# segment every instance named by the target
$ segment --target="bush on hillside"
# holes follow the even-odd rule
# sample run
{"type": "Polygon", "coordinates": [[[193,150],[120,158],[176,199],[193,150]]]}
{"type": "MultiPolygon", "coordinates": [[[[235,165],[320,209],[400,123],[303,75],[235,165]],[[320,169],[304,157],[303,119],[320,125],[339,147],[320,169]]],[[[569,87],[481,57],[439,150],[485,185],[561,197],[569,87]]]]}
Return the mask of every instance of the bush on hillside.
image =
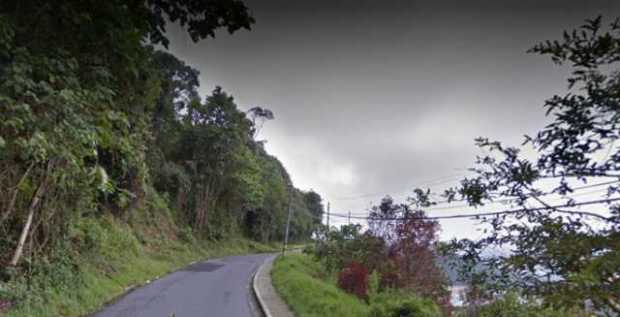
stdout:
{"type": "Polygon", "coordinates": [[[516,293],[508,293],[507,295],[488,304],[481,306],[471,306],[464,308],[464,310],[456,314],[455,317],[587,317],[592,316],[582,311],[571,309],[556,309],[535,304],[519,297],[516,293]]]}
{"type": "Polygon", "coordinates": [[[302,252],[304,254],[311,255],[315,254],[315,246],[311,244],[309,244],[303,247],[302,252]]]}
{"type": "Polygon", "coordinates": [[[345,268],[346,265],[352,262],[356,262],[361,264],[370,270],[377,270],[382,264],[382,260],[386,255],[386,246],[384,241],[380,238],[373,236],[369,232],[361,233],[362,228],[359,224],[343,225],[337,230],[325,231],[321,233],[321,237],[318,239],[313,253],[323,264],[327,271],[338,272],[345,268]]]}
{"type": "Polygon", "coordinates": [[[368,279],[369,273],[367,268],[360,264],[356,262],[352,262],[344,268],[339,274],[338,281],[338,286],[347,292],[355,295],[359,298],[363,299],[367,299],[368,294],[368,279]]]}
{"type": "Polygon", "coordinates": [[[442,313],[439,307],[429,299],[422,299],[418,297],[410,295],[406,295],[398,293],[388,292],[384,292],[371,298],[369,317],[443,317],[442,313]]]}

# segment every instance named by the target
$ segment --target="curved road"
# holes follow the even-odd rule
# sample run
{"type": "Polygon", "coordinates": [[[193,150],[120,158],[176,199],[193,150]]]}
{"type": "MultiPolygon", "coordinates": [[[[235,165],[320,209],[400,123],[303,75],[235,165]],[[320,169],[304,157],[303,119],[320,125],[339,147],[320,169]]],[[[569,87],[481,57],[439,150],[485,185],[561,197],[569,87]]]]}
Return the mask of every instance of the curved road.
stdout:
{"type": "Polygon", "coordinates": [[[256,255],[236,256],[217,259],[196,263],[168,275],[130,292],[91,317],[202,317],[251,317],[260,316],[259,310],[256,305],[250,288],[252,276],[257,269],[270,254],[254,254],[256,255]]]}

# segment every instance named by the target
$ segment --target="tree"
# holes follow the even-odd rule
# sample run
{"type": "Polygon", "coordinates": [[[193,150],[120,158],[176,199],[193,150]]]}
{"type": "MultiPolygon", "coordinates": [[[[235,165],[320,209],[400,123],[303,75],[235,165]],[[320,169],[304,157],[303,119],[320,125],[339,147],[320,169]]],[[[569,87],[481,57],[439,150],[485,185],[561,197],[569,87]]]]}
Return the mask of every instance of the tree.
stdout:
{"type": "Polygon", "coordinates": [[[166,19],[173,23],[178,22],[182,27],[186,29],[193,41],[197,41],[209,37],[215,37],[215,33],[216,29],[225,28],[230,34],[240,29],[250,29],[251,25],[255,22],[254,18],[249,14],[248,9],[242,0],[206,0],[201,1],[181,0],[147,0],[146,4],[142,1],[133,1],[131,6],[141,10],[146,17],[149,23],[149,37],[152,43],[160,43],[167,47],[169,42],[165,35],[166,19]]]}
{"type": "MultiPolygon", "coordinates": [[[[448,313],[451,308],[447,277],[438,263],[438,257],[437,253],[439,222],[427,219],[424,211],[420,209],[412,209],[409,204],[395,204],[389,196],[382,200],[380,205],[372,208],[368,221],[369,231],[387,241],[387,261],[390,265],[383,265],[379,268],[382,273],[382,284],[391,287],[408,289],[423,297],[432,299],[435,303],[442,307],[448,313]]],[[[423,192],[419,192],[419,197],[410,199],[410,203],[419,208],[425,205],[427,197],[423,192]]]]}
{"type": "Polygon", "coordinates": [[[157,142],[160,143],[164,141],[161,137],[164,132],[168,138],[179,125],[178,117],[180,113],[190,110],[190,104],[195,101],[200,101],[200,97],[198,93],[199,81],[199,71],[187,65],[169,53],[161,51],[154,51],[152,58],[155,68],[158,70],[160,78],[160,92],[155,107],[152,112],[152,120],[153,130],[157,142]]]}
{"type": "Polygon", "coordinates": [[[195,41],[214,35],[216,30],[223,27],[232,32],[242,28],[249,28],[253,21],[244,4],[238,0],[222,1],[64,1],[4,1],[0,3],[0,138],[0,186],[11,190],[0,192],[1,262],[7,254],[13,254],[11,263],[18,264],[24,244],[30,236],[32,248],[43,249],[60,239],[72,219],[81,217],[83,213],[96,213],[109,210],[120,216],[139,206],[144,199],[147,180],[146,149],[151,133],[149,126],[151,110],[161,89],[160,75],[152,63],[153,49],[142,40],[168,45],[164,34],[166,21],[177,22],[188,31],[195,41]]]}
{"type": "Polygon", "coordinates": [[[312,221],[316,224],[320,224],[324,213],[324,207],[322,203],[322,199],[321,196],[311,189],[310,191],[304,193],[304,201],[309,213],[313,217],[312,221]]]}
{"type": "Polygon", "coordinates": [[[237,109],[232,97],[227,94],[218,86],[204,104],[200,104],[187,114],[189,123],[179,141],[179,156],[184,158],[185,163],[190,169],[193,175],[192,190],[194,199],[191,210],[195,213],[193,224],[199,230],[207,224],[207,214],[214,208],[220,195],[233,174],[240,161],[239,153],[251,138],[251,122],[237,109]]]}
{"type": "Polygon", "coordinates": [[[254,126],[255,130],[253,134],[256,139],[264,124],[266,120],[274,120],[274,115],[272,111],[268,109],[256,106],[258,107],[251,107],[247,112],[254,126]]]}
{"type": "Polygon", "coordinates": [[[451,310],[450,297],[447,278],[439,264],[438,245],[438,235],[439,225],[436,221],[427,219],[424,212],[418,207],[427,202],[427,197],[420,191],[421,196],[411,203],[418,206],[414,211],[408,204],[396,204],[391,197],[385,197],[379,205],[372,208],[368,220],[368,230],[361,234],[361,225],[343,225],[336,231],[328,231],[320,235],[315,248],[315,254],[329,271],[340,271],[339,285],[350,292],[356,292],[358,296],[363,297],[366,282],[361,271],[376,272],[380,277],[380,287],[382,291],[393,289],[405,294],[412,294],[433,300],[437,304],[448,314],[451,310]]]}
{"type": "Polygon", "coordinates": [[[461,185],[445,192],[449,200],[465,200],[472,206],[480,206],[501,199],[509,199],[517,208],[482,218],[482,222],[490,226],[490,232],[478,241],[466,240],[454,241],[453,247],[470,263],[479,263],[496,269],[473,273],[484,279],[489,293],[496,294],[506,289],[521,290],[525,296],[543,300],[545,305],[561,307],[581,306],[589,299],[598,310],[620,312],[620,205],[616,202],[620,193],[620,148],[616,142],[620,135],[620,73],[617,67],[620,57],[620,20],[611,23],[607,32],[602,29],[602,17],[585,22],[577,31],[565,32],[561,41],[548,41],[534,46],[529,52],[551,56],[553,63],[571,66],[572,72],[568,80],[569,92],[565,95],[557,95],[547,100],[545,106],[552,121],[534,136],[526,136],[525,143],[537,151],[538,157],[533,160],[525,159],[518,148],[505,146],[501,143],[484,138],[477,139],[477,145],[492,153],[478,159],[478,166],[472,170],[477,176],[462,180],[461,185]],[[605,197],[590,210],[577,208],[582,202],[570,196],[581,182],[606,187],[605,197]],[[552,204],[545,199],[548,194],[560,195],[564,202],[560,204],[552,204]],[[488,255],[492,247],[508,250],[502,254],[488,255]]]}

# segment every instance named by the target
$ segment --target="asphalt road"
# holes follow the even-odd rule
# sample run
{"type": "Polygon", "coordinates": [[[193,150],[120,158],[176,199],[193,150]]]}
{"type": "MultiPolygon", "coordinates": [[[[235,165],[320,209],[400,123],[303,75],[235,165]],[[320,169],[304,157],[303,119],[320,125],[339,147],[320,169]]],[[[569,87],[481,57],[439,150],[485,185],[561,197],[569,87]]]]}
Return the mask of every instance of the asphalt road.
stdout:
{"type": "Polygon", "coordinates": [[[200,317],[251,317],[260,316],[259,310],[256,305],[251,289],[251,278],[257,269],[270,254],[255,254],[257,255],[236,256],[199,262],[154,281],[143,287],[133,290],[99,312],[91,317],[200,317]]]}

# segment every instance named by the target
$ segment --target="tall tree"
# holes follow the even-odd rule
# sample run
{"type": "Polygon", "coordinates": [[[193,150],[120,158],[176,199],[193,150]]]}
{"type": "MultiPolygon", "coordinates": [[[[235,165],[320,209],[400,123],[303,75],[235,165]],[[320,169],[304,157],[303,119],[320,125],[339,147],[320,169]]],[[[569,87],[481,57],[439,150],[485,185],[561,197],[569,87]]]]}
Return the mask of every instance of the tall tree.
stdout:
{"type": "Polygon", "coordinates": [[[193,225],[197,228],[203,228],[207,223],[207,216],[209,212],[215,205],[223,188],[238,165],[240,159],[237,155],[251,138],[251,122],[237,109],[232,97],[227,94],[218,86],[204,103],[193,109],[187,115],[191,124],[187,126],[180,140],[180,146],[179,150],[185,158],[186,164],[191,167],[193,178],[193,194],[195,198],[193,206],[195,217],[193,225]]]}
{"type": "Polygon", "coordinates": [[[312,221],[317,224],[321,224],[323,215],[325,211],[324,212],[324,207],[322,203],[322,199],[320,195],[311,189],[310,191],[304,193],[304,198],[308,211],[312,217],[312,221]]]}

